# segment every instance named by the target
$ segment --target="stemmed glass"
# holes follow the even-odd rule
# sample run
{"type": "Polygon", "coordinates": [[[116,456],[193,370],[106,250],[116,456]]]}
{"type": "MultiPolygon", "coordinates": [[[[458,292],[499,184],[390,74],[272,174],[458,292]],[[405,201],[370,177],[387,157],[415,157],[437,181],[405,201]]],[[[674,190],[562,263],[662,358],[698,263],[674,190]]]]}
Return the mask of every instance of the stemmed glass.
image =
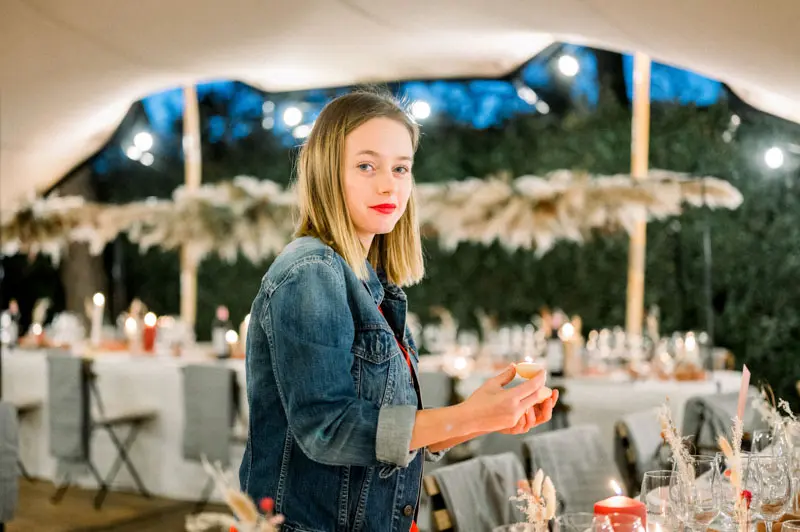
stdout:
{"type": "Polygon", "coordinates": [[[670,488],[673,472],[669,470],[657,470],[646,472],[643,478],[640,495],[640,500],[645,504],[647,513],[647,525],[648,529],[653,528],[657,525],[663,530],[666,525],[670,515],[670,488]]]}
{"type": "Polygon", "coordinates": [[[670,488],[670,505],[676,518],[693,532],[698,532],[707,528],[720,512],[719,503],[720,496],[719,491],[719,473],[720,461],[718,456],[702,455],[696,455],[691,457],[694,465],[693,478],[682,478],[676,465],[673,469],[673,473],[670,488]]]}
{"type": "Polygon", "coordinates": [[[554,532],[614,532],[608,516],[589,513],[576,512],[572,513],[565,513],[558,517],[555,522],[554,532]]]}
{"type": "MultiPolygon", "coordinates": [[[[645,530],[641,518],[637,516],[628,514],[612,513],[607,516],[611,526],[614,532],[645,532],[645,530]]],[[[593,527],[591,532],[605,532],[604,530],[594,527],[593,527]]]]}
{"type": "Polygon", "coordinates": [[[789,446],[783,427],[778,427],[770,430],[756,430],[753,434],[752,453],[763,453],[767,451],[774,456],[786,456],[789,452],[789,446]]]}
{"type": "Polygon", "coordinates": [[[754,517],[759,518],[765,522],[766,530],[771,532],[773,523],[783,515],[789,506],[792,495],[792,484],[791,471],[788,456],[756,455],[750,454],[742,466],[744,471],[743,488],[751,493],[752,497],[750,507],[754,517]]]}

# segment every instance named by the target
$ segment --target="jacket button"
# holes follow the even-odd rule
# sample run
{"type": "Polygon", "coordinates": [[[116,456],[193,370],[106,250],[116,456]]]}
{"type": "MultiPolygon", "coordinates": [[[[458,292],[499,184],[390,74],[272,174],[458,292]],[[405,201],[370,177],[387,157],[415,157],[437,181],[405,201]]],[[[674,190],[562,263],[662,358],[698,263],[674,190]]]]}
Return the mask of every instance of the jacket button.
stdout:
{"type": "Polygon", "coordinates": [[[407,505],[403,508],[403,512],[404,516],[408,517],[412,516],[414,512],[414,508],[410,505],[407,505]]]}

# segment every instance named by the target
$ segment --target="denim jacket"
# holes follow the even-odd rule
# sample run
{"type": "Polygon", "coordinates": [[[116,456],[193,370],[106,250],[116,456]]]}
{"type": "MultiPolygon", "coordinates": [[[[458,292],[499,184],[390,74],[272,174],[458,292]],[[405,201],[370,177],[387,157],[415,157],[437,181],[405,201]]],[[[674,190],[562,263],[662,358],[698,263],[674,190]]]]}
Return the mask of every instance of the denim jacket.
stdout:
{"type": "Polygon", "coordinates": [[[409,452],[417,408],[421,408],[419,390],[397,341],[407,349],[416,375],[418,354],[406,324],[407,299],[403,291],[369,268],[369,281],[361,281],[340,255],[316,238],[304,237],[291,242],[269,268],[253,303],[246,345],[247,395],[250,409],[249,436],[240,470],[240,486],[255,500],[273,496],[276,510],[287,518],[282,532],[381,531],[408,532],[419,502],[423,458],[436,461],[442,454],[409,452]]]}

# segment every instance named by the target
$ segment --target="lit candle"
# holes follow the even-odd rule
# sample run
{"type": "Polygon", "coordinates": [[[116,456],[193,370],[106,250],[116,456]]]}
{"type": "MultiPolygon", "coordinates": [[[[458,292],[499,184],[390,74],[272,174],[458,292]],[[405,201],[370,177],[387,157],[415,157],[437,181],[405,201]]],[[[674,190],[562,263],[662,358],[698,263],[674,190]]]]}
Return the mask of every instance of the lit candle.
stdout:
{"type": "Polygon", "coordinates": [[[246,352],[246,347],[247,333],[249,326],[250,318],[250,314],[248,313],[240,325],[239,336],[239,352],[243,357],[246,352]]]}
{"type": "Polygon", "coordinates": [[[225,333],[225,340],[228,345],[228,357],[235,351],[235,347],[239,340],[239,336],[237,332],[231,329],[225,333]]]}
{"type": "Polygon", "coordinates": [[[125,320],[124,326],[126,338],[127,338],[128,346],[130,350],[135,350],[139,347],[140,341],[139,343],[140,338],[138,334],[138,325],[137,321],[134,317],[130,316],[125,320]]]}
{"type": "Polygon", "coordinates": [[[90,339],[91,345],[96,347],[100,345],[101,341],[105,299],[104,294],[97,292],[93,297],[93,309],[91,317],[91,322],[90,339]]]}
{"type": "Polygon", "coordinates": [[[148,312],[144,318],[143,341],[143,347],[145,352],[152,352],[154,349],[156,337],[156,331],[157,317],[153,312],[148,312]]]}
{"type": "Polygon", "coordinates": [[[40,323],[34,323],[31,327],[31,331],[34,337],[37,346],[42,346],[44,343],[44,337],[43,328],[40,323]]]}
{"type": "Polygon", "coordinates": [[[600,515],[621,514],[632,515],[640,518],[643,527],[646,527],[647,508],[643,502],[621,495],[616,495],[595,503],[594,508],[595,515],[600,515]]]}

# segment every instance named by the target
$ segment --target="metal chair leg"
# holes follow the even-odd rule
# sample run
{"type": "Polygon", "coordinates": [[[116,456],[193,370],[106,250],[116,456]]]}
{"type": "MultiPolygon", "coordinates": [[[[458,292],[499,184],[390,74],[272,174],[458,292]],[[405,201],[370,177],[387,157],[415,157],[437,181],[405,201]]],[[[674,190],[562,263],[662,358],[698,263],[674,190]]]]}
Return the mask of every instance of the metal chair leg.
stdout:
{"type": "Polygon", "coordinates": [[[23,462],[19,459],[18,458],[17,463],[21,476],[25,479],[30,482],[34,482],[34,479],[30,474],[25,467],[23,462]]]}
{"type": "Polygon", "coordinates": [[[87,464],[92,474],[97,482],[99,486],[99,490],[95,497],[94,502],[94,506],[96,510],[101,509],[103,503],[109,491],[109,484],[103,480],[99,473],[95,467],[90,461],[87,464]]]}
{"type": "MultiPolygon", "coordinates": [[[[128,448],[134,441],[139,429],[139,423],[132,425],[124,444],[119,439],[114,430],[110,427],[106,427],[110,437],[115,446],[118,450],[118,458],[123,462],[130,473],[141,495],[147,498],[153,497],[146,488],[134,465],[130,460],[127,452],[128,448]]],[[[114,478],[107,478],[109,484],[114,478]]],[[[116,476],[117,471],[113,472],[116,476]]],[[[122,466],[117,466],[117,469],[122,466]]]]}
{"type": "Polygon", "coordinates": [[[50,500],[52,504],[58,504],[63,498],[71,484],[70,477],[67,473],[62,484],[58,488],[50,500]]]}

